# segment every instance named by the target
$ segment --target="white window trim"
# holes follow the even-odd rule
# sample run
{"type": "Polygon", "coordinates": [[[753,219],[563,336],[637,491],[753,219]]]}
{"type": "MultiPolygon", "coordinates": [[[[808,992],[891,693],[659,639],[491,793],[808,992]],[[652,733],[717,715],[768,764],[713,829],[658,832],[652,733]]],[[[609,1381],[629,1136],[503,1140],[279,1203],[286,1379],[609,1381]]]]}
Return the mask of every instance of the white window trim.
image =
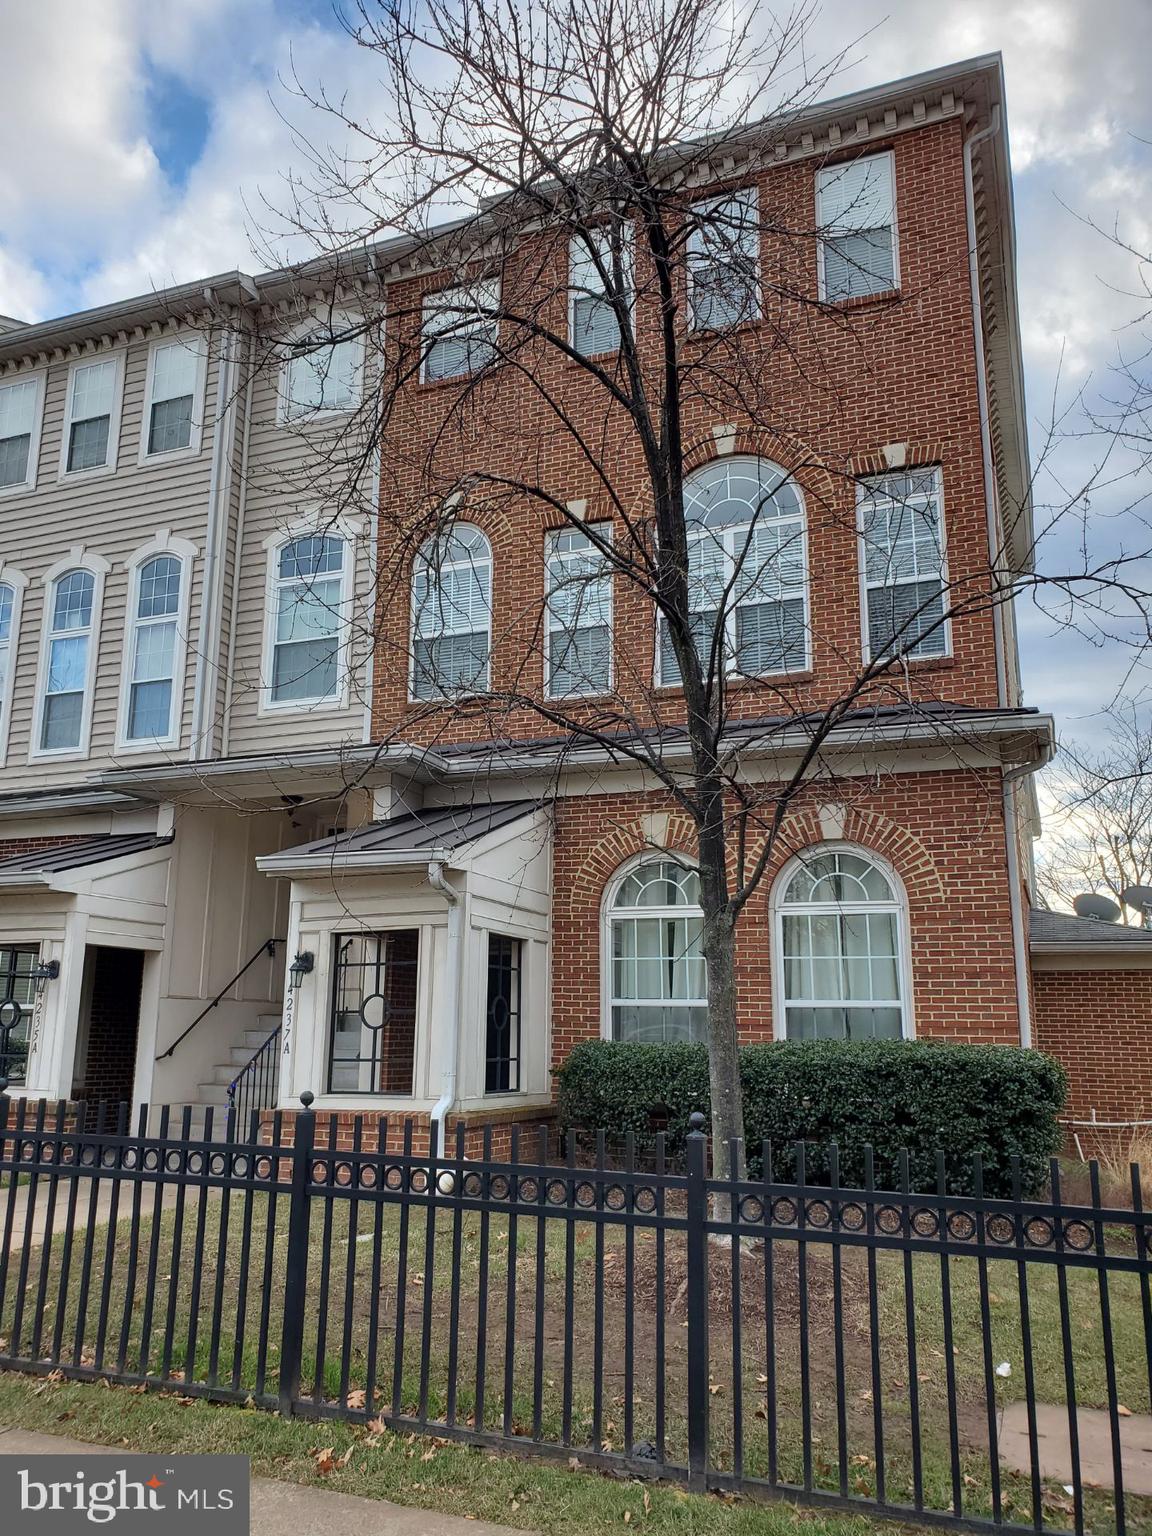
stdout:
{"type": "Polygon", "coordinates": [[[69,367],[65,397],[58,472],[58,482],[77,482],[114,473],[117,468],[125,370],[125,350],[120,348],[110,352],[87,354],[73,361],[69,367]],[[75,377],[80,368],[108,361],[114,362],[115,374],[109,423],[108,458],[106,464],[85,469],[69,470],[67,464],[72,422],[72,409],[75,377]]]}
{"type": "MultiPolygon", "coordinates": [[[[472,282],[461,282],[424,294],[421,305],[420,346],[420,383],[433,385],[448,384],[477,377],[476,370],[440,377],[428,378],[427,361],[435,341],[442,333],[434,333],[430,338],[427,328],[429,316],[435,313],[438,299],[444,309],[452,306],[445,302],[455,295],[472,293],[482,296],[482,302],[498,312],[502,301],[502,286],[499,276],[479,278],[472,282]]],[[[493,345],[496,350],[494,362],[499,361],[500,320],[497,313],[493,345]]],[[[491,320],[485,320],[481,311],[479,324],[492,324],[491,320]]]]}
{"type": "Polygon", "coordinates": [[[816,216],[818,296],[821,301],[836,304],[861,302],[899,291],[901,287],[900,242],[899,235],[900,223],[897,193],[895,154],[893,150],[885,150],[869,156],[861,156],[860,159],[878,160],[885,157],[889,160],[892,197],[892,216],[893,278],[891,287],[871,294],[828,300],[825,278],[824,239],[821,233],[825,226],[822,213],[822,194],[820,172],[825,169],[834,171],[838,166],[850,162],[836,161],[832,165],[818,168],[814,177],[815,209],[816,216]]]}
{"type": "Polygon", "coordinates": [[[111,568],[107,560],[81,546],[74,546],[67,555],[58,560],[42,574],[40,581],[44,589],[44,606],[42,619],[33,727],[29,745],[28,762],[82,760],[89,756],[104,593],[106,576],[111,568]],[[74,569],[84,569],[94,576],[93,598],[79,744],[75,747],[45,750],[41,746],[48,674],[54,586],[57,578],[74,569]]]}
{"type": "Polygon", "coordinates": [[[750,193],[754,202],[756,242],[755,271],[755,301],[753,310],[733,326],[719,327],[701,324],[697,319],[694,298],[694,274],[697,267],[705,265],[695,244],[699,236],[699,230],[692,230],[687,245],[685,268],[687,280],[688,329],[691,334],[716,335],[744,326],[758,323],[763,317],[762,233],[760,223],[760,187],[752,184],[696,201],[691,206],[692,211],[705,208],[716,208],[742,194],[750,193]]]}
{"type": "Polygon", "coordinates": [[[46,389],[47,369],[40,368],[11,374],[0,374],[0,390],[7,385],[35,382],[37,386],[32,427],[30,438],[27,473],[24,482],[0,488],[0,499],[29,493],[35,489],[37,481],[41,443],[46,389]]]}
{"type": "MultiPolygon", "coordinates": [[[[617,894],[625,880],[639,867],[650,862],[673,861],[698,872],[698,861],[679,850],[652,846],[629,858],[615,870],[605,886],[601,901],[600,927],[601,941],[600,977],[601,1019],[601,1039],[614,1041],[612,1016],[613,996],[613,930],[612,915],[617,894]]],[[[701,909],[682,906],[666,908],[625,909],[645,916],[681,916],[701,909]]]]}
{"type": "Polygon", "coordinates": [[[13,590],[13,597],[8,654],[7,676],[0,691],[0,768],[6,764],[11,727],[11,716],[24,594],[30,579],[21,571],[0,562],[0,584],[9,585],[13,590]]]}
{"type": "MultiPolygon", "coordinates": [[[[619,351],[619,339],[616,346],[591,353],[582,353],[576,344],[575,321],[575,306],[577,298],[592,296],[588,289],[578,291],[572,287],[573,250],[581,237],[575,234],[568,241],[568,297],[567,338],[569,346],[582,357],[593,358],[610,356],[619,351]]],[[[629,296],[628,311],[631,316],[634,312],[635,290],[635,263],[633,234],[629,226],[622,245],[622,266],[626,275],[629,296]]]]}
{"type": "MultiPolygon", "coordinates": [[[[784,986],[783,917],[785,913],[826,912],[836,909],[827,903],[785,905],[783,895],[797,870],[817,855],[836,853],[853,854],[875,865],[887,878],[895,895],[895,903],[873,903],[870,910],[896,910],[898,970],[901,987],[902,1040],[916,1039],[913,980],[911,959],[909,909],[906,887],[893,866],[885,857],[864,846],[841,840],[813,844],[788,860],[773,882],[770,895],[772,1011],[773,1039],[787,1041],[784,986]]],[[[845,908],[851,907],[864,904],[846,903],[845,908]]]]}
{"type": "MultiPolygon", "coordinates": [[[[288,389],[291,356],[285,351],[280,359],[277,374],[276,423],[278,427],[298,429],[341,423],[356,412],[363,400],[365,367],[365,338],[362,332],[348,340],[356,349],[353,379],[353,400],[349,406],[314,410],[292,410],[288,389]]],[[[330,332],[338,332],[344,328],[364,324],[363,317],[350,311],[334,310],[326,313],[322,323],[316,318],[304,319],[281,340],[280,348],[289,349],[293,342],[315,335],[319,327],[330,332]]]]}
{"type": "Polygon", "coordinates": [[[264,539],[266,565],[261,670],[257,709],[258,716],[331,713],[343,711],[349,707],[351,677],[352,607],[355,594],[358,563],[357,543],[364,533],[360,521],[342,517],[318,517],[279,529],[264,539]],[[339,627],[337,653],[337,688],[334,694],[315,699],[273,700],[272,685],[276,638],[276,595],[279,588],[278,564],[280,550],[298,538],[325,536],[343,540],[345,556],[341,572],[340,610],[344,617],[339,627]]]}
{"type": "Polygon", "coordinates": [[[201,451],[203,427],[206,407],[207,345],[205,336],[167,333],[153,340],[149,347],[143,400],[138,458],[138,464],[162,465],[195,457],[201,451]],[[152,397],[156,356],[160,348],[181,344],[196,353],[196,375],[194,384],[190,442],[185,448],[149,453],[148,443],[153,402],[152,397]]]}
{"type": "MultiPolygon", "coordinates": [[[[912,664],[924,665],[950,658],[953,654],[951,617],[948,611],[949,576],[948,571],[948,545],[942,471],[940,466],[922,466],[890,472],[894,474],[910,474],[925,473],[930,469],[934,475],[941,536],[941,579],[946,614],[943,626],[944,649],[940,652],[921,656],[905,654],[889,658],[892,665],[912,664]]],[[[872,662],[869,629],[868,594],[870,588],[867,577],[864,519],[865,487],[888,478],[887,474],[859,478],[856,483],[856,523],[858,554],[858,581],[860,612],[862,658],[867,664],[872,662]]]]}
{"type": "Polygon", "coordinates": [[[615,679],[615,568],[593,544],[593,549],[605,560],[606,568],[603,579],[608,582],[607,625],[609,633],[608,646],[608,673],[603,687],[588,688],[562,694],[551,692],[551,653],[552,639],[555,634],[568,632],[564,626],[554,622],[549,608],[551,547],[557,534],[582,531],[588,527],[597,528],[599,536],[604,542],[613,543],[613,526],[609,520],[599,524],[585,524],[583,529],[570,524],[545,530],[545,549],[544,570],[545,588],[544,621],[545,630],[544,669],[545,697],[549,699],[582,698],[597,698],[613,691],[615,679]]]}
{"type": "MultiPolygon", "coordinates": [[[[748,678],[754,681],[765,678],[795,679],[810,671],[812,666],[811,601],[811,573],[809,561],[809,526],[806,502],[802,489],[797,481],[775,462],[756,455],[739,455],[746,458],[757,459],[770,469],[775,470],[792,485],[800,507],[801,542],[804,571],[803,604],[803,620],[805,643],[804,663],[800,667],[767,672],[745,673],[736,665],[735,626],[736,614],[740,605],[730,601],[725,617],[725,676],[733,679],[748,678]]],[[[655,613],[654,687],[681,688],[683,683],[674,679],[664,684],[661,671],[661,616],[658,609],[655,613]]],[[[711,460],[697,469],[707,469],[714,463],[723,461],[711,460]]]]}
{"type": "Polygon", "coordinates": [[[409,584],[408,649],[408,702],[420,704],[434,704],[486,697],[491,691],[493,665],[495,556],[490,538],[478,524],[464,518],[454,521],[422,542],[411,567],[409,584]],[[450,538],[456,528],[463,526],[475,528],[483,537],[488,550],[489,577],[487,639],[487,680],[484,689],[441,692],[429,697],[421,697],[415,693],[416,669],[416,621],[417,615],[415,574],[426,545],[434,539],[445,537],[450,538]]]}
{"type": "Polygon", "coordinates": [[[172,536],[168,529],[159,529],[153,539],[136,550],[124,564],[129,578],[122,651],[122,662],[117,721],[116,754],[137,754],[178,747],[183,733],[184,703],[193,563],[199,552],[190,541],[172,536]],[[173,658],[172,699],[169,734],[162,738],[128,739],[128,728],[134,654],[134,635],[139,622],[136,617],[139,597],[139,581],[142,568],[151,558],[169,554],[181,562],[180,597],[176,616],[176,645],[173,658]]]}

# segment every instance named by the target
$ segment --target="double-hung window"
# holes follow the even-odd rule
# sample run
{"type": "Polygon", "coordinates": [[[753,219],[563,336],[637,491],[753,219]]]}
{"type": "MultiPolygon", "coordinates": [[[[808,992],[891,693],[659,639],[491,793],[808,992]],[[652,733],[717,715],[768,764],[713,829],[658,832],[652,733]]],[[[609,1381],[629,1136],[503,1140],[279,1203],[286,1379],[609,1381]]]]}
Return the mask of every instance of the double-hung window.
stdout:
{"type": "Polygon", "coordinates": [[[426,383],[478,373],[496,359],[499,321],[500,284],[498,279],[487,279],[429,294],[423,300],[422,323],[423,351],[422,376],[426,383]]]}
{"type": "Polygon", "coordinates": [[[345,413],[355,408],[359,397],[361,364],[363,349],[361,340],[357,337],[334,341],[322,334],[311,333],[297,338],[287,346],[281,381],[281,419],[286,421],[312,417],[327,413],[345,413]]]}
{"type": "Polygon", "coordinates": [[[198,448],[200,424],[197,418],[198,397],[202,389],[202,348],[198,340],[176,340],[155,344],[150,352],[144,424],[143,455],[149,458],[198,448]]]}
{"type": "MultiPolygon", "coordinates": [[[[583,530],[564,527],[546,533],[546,675],[548,696],[556,698],[602,693],[609,689],[612,679],[612,566],[606,554],[583,530]]],[[[596,532],[602,543],[611,541],[611,526],[607,524],[596,532]]]]}
{"type": "Polygon", "coordinates": [[[64,433],[64,471],[69,474],[107,468],[115,465],[121,371],[121,358],[115,357],[92,362],[75,364],[70,372],[64,433]]]}
{"type": "Polygon", "coordinates": [[[703,948],[703,920],[697,871],[666,855],[652,854],[633,866],[611,891],[606,909],[607,943],[607,1028],[613,1040],[636,1042],[704,1041],[707,1037],[707,971],[703,948]]]}
{"type": "MultiPolygon", "coordinates": [[[[688,581],[693,637],[705,676],[721,672],[751,676],[802,670],[808,666],[807,575],[805,515],[799,491],[782,470],[765,459],[732,457],[706,464],[684,482],[685,516],[688,528],[688,581]]],[[[659,681],[664,686],[679,684],[682,676],[666,620],[660,620],[659,681]]]]}
{"type": "Polygon", "coordinates": [[[272,704],[312,704],[337,698],[340,691],[340,654],[347,552],[344,539],[330,535],[309,535],[287,541],[275,554],[272,602],[272,659],[270,695],[272,704]]]}
{"type": "Polygon", "coordinates": [[[129,646],[130,669],[128,681],[125,737],[130,742],[165,742],[175,735],[173,714],[178,645],[178,626],[182,603],[183,569],[180,558],[163,553],[140,564],[136,575],[133,615],[129,646]]]}
{"type": "Polygon", "coordinates": [[[79,749],[83,739],[85,710],[90,673],[96,578],[88,569],[75,569],[58,576],[50,588],[47,640],[47,668],[40,729],[40,751],[59,752],[79,749]]]}
{"type": "Polygon", "coordinates": [[[946,570],[940,470],[931,468],[892,474],[861,482],[858,487],[859,523],[862,553],[867,655],[874,660],[888,656],[925,657],[946,655],[949,647],[945,609],[946,570]]]}
{"type": "Polygon", "coordinates": [[[829,166],[817,172],[817,224],[820,235],[820,296],[830,302],[885,292],[898,287],[898,275],[893,162],[891,151],[829,166]]]}
{"type": "Polygon", "coordinates": [[[490,665],[492,554],[485,534],[473,525],[460,523],[426,541],[414,562],[413,583],[412,697],[419,700],[436,699],[462,693],[478,693],[488,690],[490,665]]]}
{"type": "Polygon", "coordinates": [[[693,330],[720,330],[760,318],[759,220],[757,190],[750,187],[726,196],[708,199],[692,205],[688,252],[689,306],[693,330]]]}
{"type": "Polygon", "coordinates": [[[581,355],[588,356],[616,351],[620,345],[620,328],[617,310],[612,302],[614,294],[627,305],[631,303],[631,247],[626,232],[603,225],[573,237],[569,247],[570,323],[570,343],[581,355]]]}
{"type": "Polygon", "coordinates": [[[7,383],[0,382],[0,492],[32,488],[35,483],[43,375],[37,375],[7,383]]]}

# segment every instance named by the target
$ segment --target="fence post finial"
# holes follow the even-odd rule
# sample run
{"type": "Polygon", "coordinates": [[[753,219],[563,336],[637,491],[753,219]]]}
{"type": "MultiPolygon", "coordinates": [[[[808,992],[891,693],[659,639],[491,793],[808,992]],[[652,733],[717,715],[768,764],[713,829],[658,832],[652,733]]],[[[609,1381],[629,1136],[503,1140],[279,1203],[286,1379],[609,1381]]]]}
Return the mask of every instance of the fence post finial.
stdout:
{"type": "Polygon", "coordinates": [[[703,1136],[705,1132],[706,1118],[704,1114],[698,1110],[691,1113],[689,1117],[689,1134],[693,1136],[703,1136]]]}
{"type": "Polygon", "coordinates": [[[311,1090],[305,1090],[300,1096],[300,1102],[305,1111],[309,1111],[315,1100],[315,1096],[311,1090]]]}

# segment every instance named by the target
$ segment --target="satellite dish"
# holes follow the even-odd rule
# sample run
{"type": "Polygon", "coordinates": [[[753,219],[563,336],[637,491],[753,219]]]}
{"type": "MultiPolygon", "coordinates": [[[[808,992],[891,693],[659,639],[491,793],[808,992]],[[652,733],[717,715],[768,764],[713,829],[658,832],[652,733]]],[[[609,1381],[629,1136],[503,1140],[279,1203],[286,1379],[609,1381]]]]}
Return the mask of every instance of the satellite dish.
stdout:
{"type": "Polygon", "coordinates": [[[1152,886],[1133,886],[1121,891],[1121,900],[1129,907],[1147,917],[1152,911],[1152,886]]]}
{"type": "Polygon", "coordinates": [[[1112,900],[1104,896],[1089,893],[1077,896],[1072,903],[1077,917],[1110,923],[1116,922],[1121,917],[1121,908],[1112,900]]]}

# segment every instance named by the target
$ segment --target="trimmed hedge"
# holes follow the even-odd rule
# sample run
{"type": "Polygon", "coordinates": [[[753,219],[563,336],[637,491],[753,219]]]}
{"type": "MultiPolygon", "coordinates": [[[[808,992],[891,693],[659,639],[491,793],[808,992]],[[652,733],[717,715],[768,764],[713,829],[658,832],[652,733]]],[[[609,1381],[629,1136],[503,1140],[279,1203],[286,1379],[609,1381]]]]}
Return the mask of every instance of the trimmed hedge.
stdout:
{"type": "MultiPolygon", "coordinates": [[[[891,1186],[898,1176],[900,1150],[908,1150],[912,1189],[934,1191],[937,1181],[936,1148],[944,1150],[949,1189],[971,1192],[974,1154],[982,1156],[986,1194],[1007,1196],[1012,1193],[1011,1157],[1019,1155],[1024,1191],[1040,1189],[1062,1141],[1057,1119],[1066,1099],[1067,1079],[1061,1064],[1039,1051],[928,1041],[810,1042],[751,1044],[740,1051],[749,1169],[759,1174],[761,1142],[772,1144],[774,1177],[787,1181],[795,1174],[795,1143],[806,1142],[807,1176],[817,1183],[828,1179],[828,1143],[838,1143],[842,1184],[863,1183],[865,1145],[874,1147],[876,1183],[891,1186]]],[[[701,1045],[628,1044],[592,1041],[577,1046],[557,1072],[561,1126],[649,1134],[655,1126],[666,1127],[669,1150],[682,1149],[692,1111],[710,1112],[707,1052],[701,1045]]]]}

